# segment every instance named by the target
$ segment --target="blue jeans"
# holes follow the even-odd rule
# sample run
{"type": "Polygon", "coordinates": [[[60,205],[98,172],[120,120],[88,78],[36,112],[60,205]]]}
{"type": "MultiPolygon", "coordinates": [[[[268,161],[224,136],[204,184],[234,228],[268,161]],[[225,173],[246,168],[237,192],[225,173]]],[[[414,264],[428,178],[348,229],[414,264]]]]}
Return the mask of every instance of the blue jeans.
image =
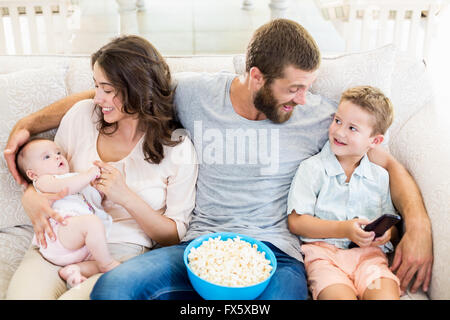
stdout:
{"type": "MultiPolygon", "coordinates": [[[[173,300],[177,299],[181,300],[202,299],[191,286],[183,260],[183,253],[189,242],[184,242],[177,245],[155,249],[133,258],[101,276],[95,285],[90,296],[92,300],[145,300],[150,299],[173,300]]],[[[306,300],[308,295],[305,269],[303,263],[288,255],[269,243],[265,242],[273,251],[277,259],[277,269],[267,287],[257,299],[264,300],[306,300]]]]}

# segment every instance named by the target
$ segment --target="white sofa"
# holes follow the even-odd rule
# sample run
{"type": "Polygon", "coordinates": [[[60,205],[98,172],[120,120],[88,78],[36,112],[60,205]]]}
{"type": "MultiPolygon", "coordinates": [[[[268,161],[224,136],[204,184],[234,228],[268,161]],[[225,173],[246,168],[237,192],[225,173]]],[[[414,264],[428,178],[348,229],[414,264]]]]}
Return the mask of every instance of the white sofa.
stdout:
{"type": "MultiPolygon", "coordinates": [[[[392,153],[402,162],[415,178],[422,192],[427,210],[432,222],[434,246],[434,261],[432,281],[428,294],[421,292],[414,294],[408,293],[401,299],[450,299],[450,254],[450,167],[447,162],[450,157],[450,129],[439,117],[425,66],[421,62],[398,56],[394,47],[388,46],[371,51],[356,53],[335,57],[324,57],[318,78],[311,89],[312,93],[319,93],[336,102],[341,92],[349,86],[364,84],[377,86],[390,96],[395,108],[395,120],[390,130],[389,146],[392,153]]],[[[9,133],[16,121],[25,115],[39,109],[68,94],[88,89],[93,87],[89,56],[0,56],[0,148],[4,149],[9,133]]],[[[21,206],[20,199],[22,192],[9,174],[4,158],[1,156],[0,165],[0,240],[0,299],[4,299],[9,281],[30,244],[33,230],[30,222],[21,206]]],[[[244,60],[242,55],[235,56],[198,56],[166,57],[175,78],[178,71],[201,71],[212,72],[224,70],[238,73],[243,72],[244,60]]],[[[54,131],[46,134],[51,137],[54,131]]]]}

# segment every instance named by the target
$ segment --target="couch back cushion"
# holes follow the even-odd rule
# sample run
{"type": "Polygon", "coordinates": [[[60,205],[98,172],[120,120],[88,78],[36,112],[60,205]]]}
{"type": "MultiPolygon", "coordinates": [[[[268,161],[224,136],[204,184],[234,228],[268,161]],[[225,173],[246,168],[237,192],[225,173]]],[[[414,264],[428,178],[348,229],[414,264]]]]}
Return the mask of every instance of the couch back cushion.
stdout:
{"type": "Polygon", "coordinates": [[[423,62],[404,55],[397,55],[396,61],[392,76],[392,88],[390,97],[395,109],[394,121],[390,129],[392,137],[396,136],[405,124],[416,114],[422,109],[430,105],[434,105],[434,95],[432,86],[426,66],[423,62]]]}
{"type": "MultiPolygon", "coordinates": [[[[172,77],[174,77],[174,74],[181,71],[204,72],[212,72],[225,70],[227,71],[234,72],[234,67],[230,56],[180,56],[178,57],[172,56],[165,57],[171,71],[172,77]]],[[[83,57],[74,57],[70,58],[70,62],[66,80],[68,94],[76,93],[94,88],[93,75],[89,56],[83,57]]]]}
{"type": "MultiPolygon", "coordinates": [[[[17,121],[23,117],[42,108],[67,95],[65,80],[68,67],[66,63],[37,69],[31,69],[0,75],[0,123],[2,124],[0,128],[0,142],[1,150],[4,150],[10,132],[17,121]]],[[[30,220],[25,213],[22,207],[21,202],[22,191],[20,186],[16,183],[9,172],[4,157],[1,157],[0,164],[0,229],[18,225],[30,224],[30,220]]],[[[53,138],[55,130],[53,130],[39,135],[48,138],[53,138]]]]}
{"type": "Polygon", "coordinates": [[[165,57],[166,60],[170,68],[172,75],[179,72],[213,72],[224,71],[235,72],[233,63],[232,56],[227,55],[219,56],[169,56],[165,57]]]}
{"type": "Polygon", "coordinates": [[[318,71],[318,76],[311,88],[311,92],[322,95],[336,103],[338,103],[343,92],[352,87],[362,85],[370,85],[379,88],[385,95],[390,96],[391,92],[392,74],[394,66],[396,50],[393,45],[389,45],[370,51],[344,54],[336,57],[326,57],[322,59],[321,65],[318,71]]]}

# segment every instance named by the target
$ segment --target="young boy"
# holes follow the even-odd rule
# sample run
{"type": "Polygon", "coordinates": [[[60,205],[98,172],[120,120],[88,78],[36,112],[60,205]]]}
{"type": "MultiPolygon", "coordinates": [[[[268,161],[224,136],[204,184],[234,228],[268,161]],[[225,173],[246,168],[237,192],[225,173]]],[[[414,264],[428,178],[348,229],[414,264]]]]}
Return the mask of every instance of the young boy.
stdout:
{"type": "MultiPolygon", "coordinates": [[[[42,255],[50,262],[64,267],[59,270],[59,275],[66,281],[69,286],[75,286],[87,279],[91,275],[101,272],[107,272],[120,264],[110,256],[106,243],[105,227],[102,220],[109,226],[111,218],[101,207],[101,194],[91,186],[90,182],[96,179],[100,173],[99,168],[94,166],[86,172],[78,173],[70,173],[69,165],[61,150],[53,141],[44,139],[35,139],[28,142],[17,154],[17,166],[20,172],[38,191],[55,193],[67,188],[69,194],[65,198],[55,201],[52,207],[66,219],[67,225],[59,225],[55,220],[50,219],[52,227],[58,236],[55,242],[47,240],[47,247],[39,249],[42,255]]],[[[35,236],[32,242],[37,245],[35,236]]]]}
{"type": "Polygon", "coordinates": [[[369,161],[366,153],[383,142],[385,133],[393,119],[393,109],[390,100],[378,89],[368,86],[359,86],[344,92],[333,120],[329,128],[329,140],[319,153],[301,163],[292,182],[288,198],[288,224],[291,232],[300,236],[303,242],[302,248],[309,286],[314,299],[398,299],[400,294],[399,280],[389,269],[385,253],[394,250],[390,241],[391,230],[386,231],[384,235],[375,239],[375,232],[366,232],[361,228],[385,213],[396,214],[391,200],[389,188],[389,177],[387,171],[369,161]],[[352,240],[360,247],[347,249],[352,240]]]}

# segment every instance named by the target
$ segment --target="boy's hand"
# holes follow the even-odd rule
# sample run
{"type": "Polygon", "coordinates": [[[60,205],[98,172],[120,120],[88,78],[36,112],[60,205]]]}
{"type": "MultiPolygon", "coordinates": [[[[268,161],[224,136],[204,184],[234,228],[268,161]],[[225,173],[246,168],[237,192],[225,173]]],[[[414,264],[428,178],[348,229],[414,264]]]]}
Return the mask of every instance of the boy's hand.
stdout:
{"type": "Polygon", "coordinates": [[[380,237],[375,238],[371,244],[371,246],[378,246],[383,245],[390,241],[391,237],[391,231],[393,227],[392,227],[389,229],[380,237]]]}
{"type": "Polygon", "coordinates": [[[369,232],[363,230],[362,227],[370,223],[367,219],[361,219],[358,218],[354,219],[345,221],[345,229],[346,237],[355,243],[360,247],[366,247],[370,246],[373,241],[375,234],[373,231],[369,232]]]}
{"type": "Polygon", "coordinates": [[[16,182],[26,187],[28,185],[24,178],[20,175],[16,166],[15,160],[18,149],[28,141],[30,137],[30,132],[25,129],[16,129],[14,128],[9,137],[4,151],[4,157],[6,161],[8,168],[16,182]]]}

